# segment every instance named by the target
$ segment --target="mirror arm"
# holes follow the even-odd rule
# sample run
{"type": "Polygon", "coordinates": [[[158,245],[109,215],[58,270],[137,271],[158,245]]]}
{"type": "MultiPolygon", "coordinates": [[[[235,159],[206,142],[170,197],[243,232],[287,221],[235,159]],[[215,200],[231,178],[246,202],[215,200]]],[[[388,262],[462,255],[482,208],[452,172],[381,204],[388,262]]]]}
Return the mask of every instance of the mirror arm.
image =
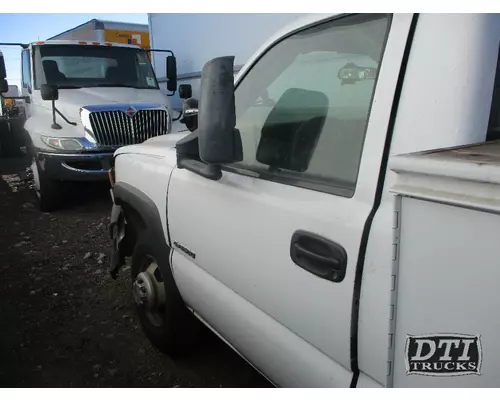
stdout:
{"type": "Polygon", "coordinates": [[[56,122],[56,112],[55,101],[56,100],[52,99],[52,116],[53,122],[51,126],[52,129],[58,130],[62,129],[61,125],[56,122]]]}
{"type": "Polygon", "coordinates": [[[178,161],[178,169],[186,169],[205,178],[216,181],[220,180],[222,176],[222,171],[220,165],[207,164],[201,161],[193,159],[187,158],[183,158],[178,161]]]}
{"type": "Polygon", "coordinates": [[[200,132],[197,129],[178,141],[176,145],[177,161],[177,167],[180,169],[186,169],[198,175],[208,179],[216,181],[221,179],[222,175],[222,170],[220,165],[208,164],[200,160],[199,155],[199,146],[198,137],[200,132]]]}
{"type": "Polygon", "coordinates": [[[52,129],[58,130],[62,129],[61,125],[57,123],[56,118],[56,113],[63,118],[64,121],[69,124],[74,126],[78,125],[74,122],[70,122],[56,107],[54,98],[51,102],[52,104],[52,116],[53,122],[51,126],[52,129]]]}
{"type": "Polygon", "coordinates": [[[177,121],[181,119],[183,115],[183,114],[182,110],[180,113],[179,111],[179,116],[175,118],[172,118],[173,123],[174,122],[177,121]]]}
{"type": "Polygon", "coordinates": [[[62,117],[65,122],[76,127],[77,123],[69,121],[55,106],[55,104],[53,104],[53,107],[56,113],[62,117]]]}
{"type": "Polygon", "coordinates": [[[172,56],[174,56],[174,55],[173,51],[165,49],[145,49],[146,52],[159,52],[168,53],[172,56]]]}

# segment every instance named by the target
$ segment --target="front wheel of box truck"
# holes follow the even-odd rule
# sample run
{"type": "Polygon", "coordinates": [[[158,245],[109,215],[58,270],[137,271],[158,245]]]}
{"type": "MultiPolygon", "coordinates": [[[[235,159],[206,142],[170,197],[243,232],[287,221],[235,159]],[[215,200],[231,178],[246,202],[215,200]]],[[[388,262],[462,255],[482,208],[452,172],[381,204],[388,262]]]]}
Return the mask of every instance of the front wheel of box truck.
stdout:
{"type": "Polygon", "coordinates": [[[201,323],[186,307],[177,288],[170,268],[169,257],[169,249],[159,243],[157,238],[151,232],[145,231],[139,235],[132,257],[131,274],[132,282],[132,292],[140,322],[146,335],[155,347],[171,356],[178,356],[192,349],[199,339],[202,327],[201,323]]]}

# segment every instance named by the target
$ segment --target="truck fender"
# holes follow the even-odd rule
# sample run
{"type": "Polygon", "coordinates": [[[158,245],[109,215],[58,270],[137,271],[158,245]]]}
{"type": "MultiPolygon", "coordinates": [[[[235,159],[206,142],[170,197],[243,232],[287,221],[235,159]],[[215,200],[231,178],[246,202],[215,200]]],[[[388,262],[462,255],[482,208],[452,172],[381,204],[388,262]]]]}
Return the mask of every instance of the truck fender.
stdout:
{"type": "MultiPolygon", "coordinates": [[[[158,242],[157,244],[166,251],[170,250],[162,224],[159,211],[153,200],[143,192],[136,188],[124,182],[117,182],[113,188],[114,205],[111,213],[110,234],[113,241],[113,252],[111,270],[112,277],[116,278],[119,269],[123,263],[125,257],[131,255],[133,251],[137,237],[143,231],[147,229],[158,242]]],[[[168,235],[168,229],[166,233],[168,235]]]]}

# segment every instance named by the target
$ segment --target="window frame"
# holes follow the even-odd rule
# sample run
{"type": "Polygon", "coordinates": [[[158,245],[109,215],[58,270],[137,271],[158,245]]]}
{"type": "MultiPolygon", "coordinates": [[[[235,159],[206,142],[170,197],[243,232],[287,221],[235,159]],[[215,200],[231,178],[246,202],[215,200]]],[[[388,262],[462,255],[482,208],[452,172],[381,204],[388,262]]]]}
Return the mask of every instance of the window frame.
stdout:
{"type": "MultiPolygon", "coordinates": [[[[498,140],[498,136],[495,132],[491,132],[493,128],[500,128],[498,127],[493,127],[494,119],[495,105],[499,105],[495,101],[500,95],[500,42],[497,48],[496,64],[493,85],[491,99],[490,112],[489,112],[487,128],[485,142],[498,140]]],[[[500,121],[497,120],[497,125],[500,121]]],[[[497,112],[500,113],[500,110],[497,112]]]]}
{"type": "MultiPolygon", "coordinates": [[[[221,169],[229,173],[256,178],[258,179],[300,188],[347,198],[351,198],[355,195],[358,185],[360,169],[368,125],[370,120],[374,97],[377,90],[379,75],[379,71],[377,71],[368,111],[363,140],[363,145],[361,149],[360,163],[358,166],[357,178],[353,189],[342,186],[334,186],[334,178],[325,179],[325,183],[314,182],[310,180],[296,177],[284,176],[271,172],[259,172],[239,165],[227,164],[221,165],[221,169]]],[[[245,80],[247,76],[266,54],[273,50],[277,45],[298,33],[323,25],[331,23],[335,21],[343,21],[355,17],[364,16],[368,20],[372,20],[374,16],[386,15],[387,19],[387,26],[382,47],[382,56],[380,60],[380,65],[382,64],[386,51],[387,43],[393,20],[393,13],[371,13],[367,14],[353,13],[349,14],[343,13],[302,26],[289,32],[285,35],[272,42],[252,63],[249,67],[239,79],[235,86],[235,93],[240,84],[245,80]]]]}
{"type": "Polygon", "coordinates": [[[22,50],[21,59],[21,80],[22,88],[26,88],[29,92],[31,89],[32,72],[31,69],[32,61],[30,55],[30,50],[28,49],[24,49],[22,50]],[[27,67],[28,71],[26,73],[25,69],[26,69],[25,62],[25,58],[26,58],[28,65],[27,67]],[[27,73],[28,75],[28,81],[25,81],[25,74],[27,73]]]}

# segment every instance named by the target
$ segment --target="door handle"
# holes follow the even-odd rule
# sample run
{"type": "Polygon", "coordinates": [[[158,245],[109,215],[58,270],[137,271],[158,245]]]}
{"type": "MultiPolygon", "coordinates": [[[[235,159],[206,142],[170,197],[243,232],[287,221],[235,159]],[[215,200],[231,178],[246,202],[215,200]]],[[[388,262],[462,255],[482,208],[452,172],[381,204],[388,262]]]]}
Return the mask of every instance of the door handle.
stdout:
{"type": "Polygon", "coordinates": [[[347,254],[344,248],[337,243],[316,234],[301,230],[297,230],[292,236],[290,248],[290,256],[294,263],[305,270],[321,278],[334,282],[339,283],[345,278],[347,262],[347,254]]]}

